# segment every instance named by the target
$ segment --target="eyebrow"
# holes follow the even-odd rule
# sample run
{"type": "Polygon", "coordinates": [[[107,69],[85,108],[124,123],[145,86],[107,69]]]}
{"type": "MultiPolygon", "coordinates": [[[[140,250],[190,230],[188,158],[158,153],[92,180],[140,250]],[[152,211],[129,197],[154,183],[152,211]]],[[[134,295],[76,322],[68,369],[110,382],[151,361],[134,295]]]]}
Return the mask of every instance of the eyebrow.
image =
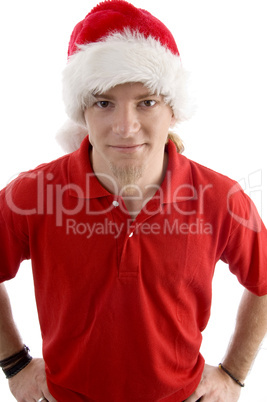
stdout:
{"type": "Polygon", "coordinates": [[[107,95],[104,93],[102,94],[96,94],[92,95],[95,96],[93,97],[97,99],[104,98],[108,100],[112,100],[113,99],[112,97],[107,95]]]}
{"type": "MultiPolygon", "coordinates": [[[[157,93],[152,94],[149,92],[142,94],[137,96],[134,98],[135,100],[148,99],[151,97],[156,96],[160,96],[156,94],[157,93]]],[[[107,100],[111,100],[115,99],[113,97],[109,95],[104,93],[101,94],[97,93],[99,94],[94,94],[94,98],[99,99],[103,98],[107,100]]]]}
{"type": "Polygon", "coordinates": [[[135,99],[137,100],[144,99],[144,98],[149,99],[150,97],[157,96],[155,97],[160,96],[155,93],[153,93],[147,92],[149,93],[145,93],[141,95],[136,97],[135,99]]]}

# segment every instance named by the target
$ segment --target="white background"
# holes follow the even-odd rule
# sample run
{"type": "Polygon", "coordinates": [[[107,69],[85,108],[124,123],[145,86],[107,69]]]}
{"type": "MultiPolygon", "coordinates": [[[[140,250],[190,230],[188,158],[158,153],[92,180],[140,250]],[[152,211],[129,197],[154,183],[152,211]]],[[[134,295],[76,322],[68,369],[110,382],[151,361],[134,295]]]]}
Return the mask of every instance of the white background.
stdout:
{"type": "MultiPolygon", "coordinates": [[[[186,146],[185,155],[242,183],[255,202],[265,223],[267,219],[267,165],[265,151],[267,128],[267,60],[266,51],[267,27],[266,20],[267,15],[266,0],[163,0],[132,0],[132,4],[150,11],[167,25],[175,36],[184,65],[192,74],[192,79],[198,106],[195,116],[189,122],[181,124],[179,130],[186,146]]],[[[88,0],[48,0],[44,1],[28,0],[9,0],[0,4],[0,49],[1,53],[0,96],[1,107],[0,132],[0,188],[4,187],[15,174],[56,158],[64,154],[54,139],[56,132],[66,118],[61,97],[61,73],[66,63],[67,46],[70,34],[75,24],[84,17],[97,2],[88,0]]],[[[242,289],[223,263],[218,263],[214,281],[214,296],[211,321],[205,332],[202,351],[208,363],[216,365],[222,358],[234,327],[236,310],[242,289]]],[[[41,341],[36,313],[30,267],[30,263],[23,263],[18,276],[7,285],[11,296],[15,319],[26,343],[35,357],[41,355],[41,341]]],[[[239,401],[246,402],[267,402],[266,378],[267,343],[265,339],[239,401]]],[[[0,400],[7,402],[15,400],[9,393],[6,380],[0,372],[0,400]]]]}

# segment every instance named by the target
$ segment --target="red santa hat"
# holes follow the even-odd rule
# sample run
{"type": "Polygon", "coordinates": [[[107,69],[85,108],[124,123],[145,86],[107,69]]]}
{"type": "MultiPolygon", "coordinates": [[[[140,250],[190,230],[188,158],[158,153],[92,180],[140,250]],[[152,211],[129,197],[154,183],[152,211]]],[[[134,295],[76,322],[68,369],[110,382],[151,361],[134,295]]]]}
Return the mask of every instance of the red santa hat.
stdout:
{"type": "Polygon", "coordinates": [[[187,97],[187,75],[182,66],[179,52],[172,34],[165,25],[146,10],[140,9],[123,0],[106,0],[97,5],[84,19],[76,25],[71,36],[68,52],[68,62],[63,74],[63,100],[65,104],[67,114],[71,121],[66,123],[59,132],[57,136],[58,140],[66,151],[70,152],[78,148],[82,140],[87,134],[83,111],[93,102],[95,93],[102,93],[120,84],[131,82],[139,82],[144,84],[151,92],[163,95],[165,100],[171,107],[178,122],[187,118],[189,111],[187,97]]]}

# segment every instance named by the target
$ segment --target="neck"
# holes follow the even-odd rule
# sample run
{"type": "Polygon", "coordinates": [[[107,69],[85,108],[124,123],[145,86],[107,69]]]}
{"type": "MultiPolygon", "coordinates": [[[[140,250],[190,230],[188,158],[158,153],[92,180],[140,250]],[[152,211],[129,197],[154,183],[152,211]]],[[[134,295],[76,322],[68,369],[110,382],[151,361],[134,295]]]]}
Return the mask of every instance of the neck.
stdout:
{"type": "Polygon", "coordinates": [[[105,188],[111,193],[122,197],[130,215],[134,220],[142,209],[158,190],[165,176],[168,163],[168,154],[164,153],[161,164],[157,160],[157,166],[152,165],[144,167],[142,174],[136,182],[124,184],[115,175],[109,168],[109,173],[103,169],[98,169],[93,162],[91,157],[91,162],[96,176],[104,188],[105,188]],[[111,176],[112,180],[109,180],[111,176]]]}

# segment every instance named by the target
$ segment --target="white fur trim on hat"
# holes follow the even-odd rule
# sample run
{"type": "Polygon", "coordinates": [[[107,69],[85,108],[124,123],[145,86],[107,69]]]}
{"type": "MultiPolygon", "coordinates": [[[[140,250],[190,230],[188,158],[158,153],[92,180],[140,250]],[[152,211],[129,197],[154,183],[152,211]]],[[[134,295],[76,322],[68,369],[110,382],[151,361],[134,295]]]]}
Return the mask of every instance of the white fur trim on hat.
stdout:
{"type": "Polygon", "coordinates": [[[104,92],[117,85],[129,82],[141,82],[153,92],[161,93],[173,109],[175,115],[178,120],[182,120],[187,117],[186,90],[187,73],[183,69],[179,55],[175,55],[158,41],[151,37],[146,38],[138,33],[133,33],[126,29],[124,34],[114,33],[102,41],[79,46],[80,50],[70,57],[69,61],[63,73],[63,98],[68,116],[78,123],[84,124],[83,110],[87,105],[89,95],[104,92]]]}

